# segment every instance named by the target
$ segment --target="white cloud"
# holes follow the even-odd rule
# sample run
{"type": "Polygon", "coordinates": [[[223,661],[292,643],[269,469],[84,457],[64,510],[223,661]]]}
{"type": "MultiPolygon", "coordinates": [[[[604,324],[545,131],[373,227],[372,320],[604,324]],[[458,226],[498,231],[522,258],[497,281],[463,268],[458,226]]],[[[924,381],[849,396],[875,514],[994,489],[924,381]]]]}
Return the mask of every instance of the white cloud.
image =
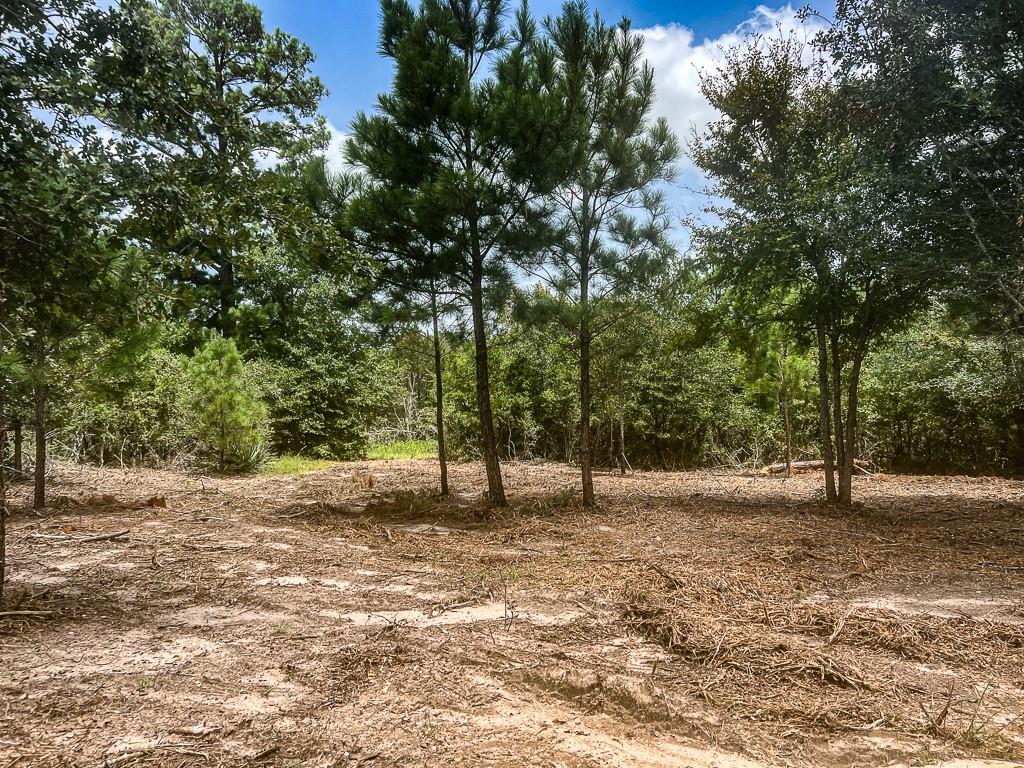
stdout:
{"type": "Polygon", "coordinates": [[[345,159],[345,145],[348,139],[348,135],[340,130],[329,121],[327,121],[326,126],[330,136],[328,145],[325,151],[325,155],[329,170],[334,173],[338,173],[347,172],[353,170],[353,166],[347,163],[345,159]]]}
{"type": "MultiPolygon", "coordinates": [[[[719,115],[706,100],[700,90],[700,72],[713,72],[723,61],[725,51],[742,43],[749,34],[770,36],[795,34],[800,39],[808,40],[823,27],[823,22],[813,19],[805,23],[797,19],[797,12],[790,4],[774,10],[763,5],[757,7],[753,14],[735,29],[716,38],[697,42],[693,31],[680,24],[661,25],[638,30],[644,40],[646,60],[654,67],[656,95],[654,114],[666,118],[684,146],[688,145],[695,131],[700,132],[719,115]]],[[[681,198],[676,201],[686,213],[697,213],[704,201],[691,190],[701,190],[705,184],[703,176],[685,153],[679,164],[679,185],[681,198]]]]}
{"type": "MultiPolygon", "coordinates": [[[[326,126],[329,136],[328,144],[324,151],[329,170],[335,173],[347,172],[353,170],[353,166],[349,165],[345,160],[344,148],[349,136],[341,131],[328,120],[326,126]]],[[[276,152],[266,151],[261,151],[253,153],[257,167],[264,170],[277,167],[280,163],[281,159],[276,152]]]]}

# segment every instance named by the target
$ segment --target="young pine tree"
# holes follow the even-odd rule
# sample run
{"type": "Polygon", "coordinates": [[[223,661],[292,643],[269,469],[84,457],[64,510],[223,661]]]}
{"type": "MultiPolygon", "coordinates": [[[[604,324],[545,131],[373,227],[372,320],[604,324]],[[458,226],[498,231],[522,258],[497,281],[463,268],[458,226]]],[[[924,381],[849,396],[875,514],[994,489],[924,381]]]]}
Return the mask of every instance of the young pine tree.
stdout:
{"type": "Polygon", "coordinates": [[[246,379],[243,362],[233,341],[214,335],[196,354],[190,366],[190,374],[199,448],[202,457],[219,471],[248,471],[258,468],[265,458],[266,407],[260,402],[256,388],[246,379]]]}

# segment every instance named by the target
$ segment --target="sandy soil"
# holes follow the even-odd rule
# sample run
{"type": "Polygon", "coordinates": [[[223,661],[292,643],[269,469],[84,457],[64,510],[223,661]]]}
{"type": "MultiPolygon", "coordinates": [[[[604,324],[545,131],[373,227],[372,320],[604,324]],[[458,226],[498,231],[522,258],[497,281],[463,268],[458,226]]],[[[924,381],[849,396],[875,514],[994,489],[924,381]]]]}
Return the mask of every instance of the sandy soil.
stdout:
{"type": "Polygon", "coordinates": [[[483,475],[474,464],[453,467],[454,500],[433,496],[435,463],[412,461],[346,465],[301,477],[210,478],[171,472],[58,467],[52,488],[54,506],[39,517],[27,509],[28,487],[16,486],[10,529],[11,584],[0,620],[0,766],[498,766],[764,768],[771,766],[1006,766],[1024,755],[1024,483],[989,479],[872,476],[857,479],[854,510],[831,510],[818,502],[819,477],[775,478],[709,473],[641,473],[597,477],[601,508],[584,512],[573,495],[574,471],[556,464],[517,464],[506,467],[512,509],[490,513],[481,502],[483,475]]]}

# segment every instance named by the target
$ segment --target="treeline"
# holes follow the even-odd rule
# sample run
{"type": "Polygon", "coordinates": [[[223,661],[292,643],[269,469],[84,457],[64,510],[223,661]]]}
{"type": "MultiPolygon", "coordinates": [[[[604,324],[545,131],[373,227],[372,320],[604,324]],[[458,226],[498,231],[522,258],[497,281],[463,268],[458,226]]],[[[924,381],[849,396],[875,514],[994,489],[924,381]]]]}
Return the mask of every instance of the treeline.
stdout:
{"type": "MultiPolygon", "coordinates": [[[[106,366],[99,378],[72,364],[55,371],[51,387],[62,395],[50,408],[51,450],[76,461],[114,465],[207,465],[233,471],[254,470],[271,455],[296,453],[318,458],[360,458],[375,444],[418,442],[414,450],[437,456],[432,336],[415,327],[396,328],[386,339],[365,329],[350,315],[337,318],[341,342],[322,352],[321,377],[241,343],[247,360],[226,354],[233,373],[216,379],[262,405],[252,410],[229,409],[228,414],[252,413],[252,428],[227,441],[225,452],[203,453],[201,441],[218,430],[201,422],[210,352],[181,353],[174,338],[155,336],[147,349],[134,351],[129,367],[106,366]]],[[[748,329],[723,323],[713,338],[704,324],[708,309],[689,295],[672,308],[663,303],[640,312],[597,350],[594,374],[593,441],[595,466],[617,470],[627,467],[666,469],[761,466],[786,460],[785,411],[789,415],[793,460],[820,459],[813,357],[769,334],[752,341],[748,329]]],[[[1024,349],[1014,340],[975,335],[938,305],[906,330],[892,337],[868,359],[864,370],[859,456],[891,471],[1024,475],[1024,394],[1021,390],[1024,349]]],[[[578,461],[578,401],[575,360],[566,336],[506,317],[494,327],[491,361],[492,401],[498,449],[503,459],[578,461]]],[[[479,460],[474,351],[463,328],[454,327],[441,334],[448,452],[455,459],[479,460]]],[[[31,419],[24,421],[23,467],[31,464],[31,419]]],[[[108,347],[98,346],[96,357],[108,355],[108,347]]]]}
{"type": "MultiPolygon", "coordinates": [[[[30,0],[0,9],[0,344],[2,430],[26,436],[20,468],[36,474],[35,506],[44,507],[47,454],[94,462],[175,463],[232,472],[257,469],[275,452],[348,459],[387,439],[431,440],[442,460],[441,492],[447,456],[484,461],[491,503],[505,504],[500,459],[546,457],[579,463],[583,503],[594,503],[592,468],[727,466],[814,457],[826,461],[826,497],[849,503],[856,458],[906,470],[1020,473],[1024,464],[1022,357],[1024,207],[1023,8],[1009,1],[959,7],[932,0],[847,1],[826,31],[805,44],[790,37],[752,37],[702,77],[703,92],[720,117],[693,137],[677,137],[654,112],[654,77],[630,24],[607,24],[582,3],[568,3],[557,17],[539,20],[502,2],[383,1],[379,50],[395,64],[392,88],[352,123],[342,175],[330,172],[312,51],[297,38],[265,28],[258,8],[242,0],[123,0],[108,7],[85,0],[30,0]],[[710,180],[706,211],[672,211],[665,198],[685,152],[710,180]]],[[[15,452],[0,438],[9,470],[15,452]]]]}

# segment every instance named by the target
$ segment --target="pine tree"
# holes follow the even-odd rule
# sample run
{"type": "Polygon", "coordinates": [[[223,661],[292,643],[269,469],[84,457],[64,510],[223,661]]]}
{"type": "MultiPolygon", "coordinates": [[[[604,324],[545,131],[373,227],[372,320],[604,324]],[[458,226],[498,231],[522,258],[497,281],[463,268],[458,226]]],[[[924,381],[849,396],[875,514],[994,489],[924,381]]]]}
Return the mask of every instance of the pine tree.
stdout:
{"type": "Polygon", "coordinates": [[[431,337],[435,399],[435,426],[439,465],[440,495],[449,495],[445,426],[442,341],[440,328],[442,317],[452,311],[453,295],[458,291],[451,285],[452,253],[443,241],[445,232],[432,217],[428,198],[407,187],[370,183],[362,185],[361,193],[353,200],[348,212],[353,234],[361,250],[374,258],[376,274],[373,294],[370,303],[374,317],[380,324],[427,323],[431,337]]]}
{"type": "Polygon", "coordinates": [[[552,185],[564,163],[557,100],[553,92],[554,64],[550,49],[537,41],[537,30],[523,3],[512,31],[505,31],[505,0],[423,0],[415,11],[406,0],[382,0],[381,51],[396,63],[392,91],[378,98],[379,114],[357,116],[348,156],[375,180],[414,189],[422,222],[432,222],[420,235],[423,241],[440,243],[451,259],[448,276],[468,302],[474,337],[477,403],[490,502],[498,506],[506,504],[493,419],[489,378],[485,294],[488,287],[507,280],[515,255],[526,250],[539,219],[538,200],[552,185]]]}
{"type": "Polygon", "coordinates": [[[195,355],[189,368],[201,455],[219,471],[246,471],[258,468],[264,458],[264,434],[266,423],[266,410],[252,384],[246,378],[242,360],[233,341],[214,335],[195,355]]]}
{"type": "Polygon", "coordinates": [[[661,270],[672,249],[665,236],[670,225],[658,183],[671,179],[680,146],[664,119],[650,120],[654,94],[653,71],[643,60],[642,36],[631,32],[628,19],[611,28],[595,13],[591,19],[586,2],[567,3],[559,17],[545,21],[558,66],[558,89],[566,119],[572,127],[573,164],[550,198],[557,215],[557,239],[551,251],[550,270],[543,273],[559,292],[561,320],[575,337],[579,364],[579,446],[583,504],[594,504],[591,425],[592,417],[591,369],[594,340],[621,316],[619,312],[604,313],[610,320],[594,322],[604,303],[627,303],[630,291],[651,282],[653,274],[661,270]]]}
{"type": "Polygon", "coordinates": [[[16,331],[8,348],[31,375],[36,444],[34,506],[45,506],[47,382],[53,359],[62,353],[64,344],[88,327],[112,328],[135,319],[135,307],[124,298],[137,287],[133,281],[146,269],[137,252],[126,249],[120,236],[121,218],[137,168],[129,147],[117,139],[102,138],[87,118],[96,111],[95,94],[100,83],[90,65],[109,48],[113,17],[86,0],[30,0],[0,14],[0,134],[0,252],[0,289],[4,290],[6,325],[16,331]]]}
{"type": "Polygon", "coordinates": [[[146,183],[138,188],[134,206],[135,237],[165,258],[168,275],[197,295],[199,320],[232,336],[245,250],[277,230],[288,231],[295,225],[281,174],[258,159],[283,161],[302,156],[327,142],[322,119],[315,114],[326,89],[309,71],[314,58],[309,46],[280,30],[266,31],[259,8],[244,0],[126,0],[119,5],[114,44],[97,61],[103,104],[97,117],[138,144],[147,163],[146,183]]]}

